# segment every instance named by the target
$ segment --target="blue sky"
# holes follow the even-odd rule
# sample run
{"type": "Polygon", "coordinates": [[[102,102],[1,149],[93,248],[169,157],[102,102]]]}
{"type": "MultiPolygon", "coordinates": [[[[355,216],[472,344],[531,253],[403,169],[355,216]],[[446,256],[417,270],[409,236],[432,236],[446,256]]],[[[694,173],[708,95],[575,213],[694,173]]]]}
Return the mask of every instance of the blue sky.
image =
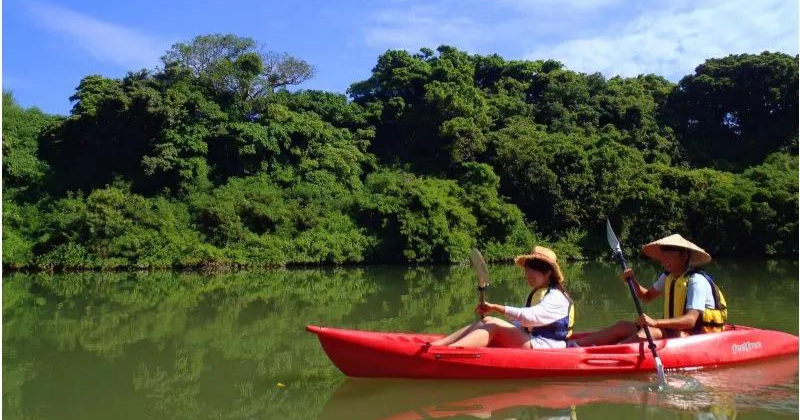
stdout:
{"type": "Polygon", "coordinates": [[[11,91],[24,107],[36,106],[49,113],[67,114],[72,106],[68,100],[81,78],[92,73],[121,78],[127,71],[158,66],[160,55],[176,42],[185,41],[199,34],[226,33],[252,37],[271,50],[288,53],[308,61],[318,69],[317,77],[299,87],[344,93],[350,84],[368,77],[378,55],[390,48],[411,50],[445,44],[476,54],[496,53],[508,59],[560,59],[571,69],[587,72],[599,71],[609,77],[656,73],[676,82],[706,59],[736,53],[756,53],[766,50],[798,54],[798,2],[793,0],[672,0],[668,1],[630,0],[486,0],[266,1],[247,0],[207,1],[50,1],[3,0],[2,45],[2,90],[11,91]]]}

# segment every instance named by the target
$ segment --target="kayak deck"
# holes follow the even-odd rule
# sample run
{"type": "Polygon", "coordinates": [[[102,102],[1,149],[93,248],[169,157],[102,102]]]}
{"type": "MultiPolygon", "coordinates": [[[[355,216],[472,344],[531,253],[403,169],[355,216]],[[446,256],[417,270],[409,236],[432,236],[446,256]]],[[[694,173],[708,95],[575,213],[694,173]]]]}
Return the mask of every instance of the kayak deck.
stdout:
{"type": "MultiPolygon", "coordinates": [[[[409,333],[375,332],[331,328],[308,325],[306,330],[317,335],[323,348],[331,360],[344,374],[354,377],[441,378],[523,378],[601,375],[622,373],[653,372],[655,365],[646,343],[638,343],[558,349],[520,349],[485,347],[472,348],[433,346],[428,344],[442,335],[409,333]]],[[[665,369],[686,369],[722,366],[798,353],[798,337],[782,332],[739,326],[732,326],[723,332],[660,340],[654,342],[665,369]]]]}

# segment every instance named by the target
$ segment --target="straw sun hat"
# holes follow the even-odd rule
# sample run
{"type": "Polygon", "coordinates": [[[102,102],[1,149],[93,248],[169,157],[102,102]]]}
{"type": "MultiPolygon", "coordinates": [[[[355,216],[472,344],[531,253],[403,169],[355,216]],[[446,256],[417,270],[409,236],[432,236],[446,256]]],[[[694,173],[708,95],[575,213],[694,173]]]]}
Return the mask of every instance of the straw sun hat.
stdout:
{"type": "Polygon", "coordinates": [[[661,262],[663,252],[661,248],[663,246],[682,248],[690,252],[689,264],[693,267],[698,267],[706,264],[712,260],[711,256],[704,250],[698,246],[682,237],[680,234],[674,234],[642,246],[642,252],[647,256],[661,262]]]}
{"type": "Polygon", "coordinates": [[[555,252],[548,248],[540,246],[535,246],[530,254],[522,255],[515,257],[515,263],[524,268],[527,261],[530,260],[539,260],[548,264],[553,270],[557,281],[563,284],[564,280],[563,274],[558,264],[555,252]]]}

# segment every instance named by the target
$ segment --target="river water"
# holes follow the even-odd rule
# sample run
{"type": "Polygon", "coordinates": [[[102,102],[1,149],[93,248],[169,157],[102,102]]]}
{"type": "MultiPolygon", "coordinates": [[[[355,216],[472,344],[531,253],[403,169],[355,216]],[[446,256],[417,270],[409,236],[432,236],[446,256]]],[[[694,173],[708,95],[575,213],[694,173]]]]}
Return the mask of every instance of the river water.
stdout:
{"type": "MultiPolygon", "coordinates": [[[[655,392],[655,375],[516,381],[441,381],[348,379],[329,362],[314,336],[303,331],[306,324],[389,331],[449,332],[475,319],[475,274],[469,266],[413,268],[392,266],[375,266],[360,268],[291,269],[213,274],[189,273],[96,273],[41,275],[10,274],[3,279],[3,416],[16,419],[417,419],[429,418],[570,419],[646,418],[651,419],[753,419],[798,417],[798,357],[736,367],[688,372],[668,372],[670,391],[655,392]]],[[[727,297],[730,322],[798,334],[798,261],[715,261],[708,268],[727,297]]],[[[577,331],[596,329],[622,319],[635,319],[635,308],[615,266],[598,262],[565,266],[566,285],[576,303],[577,331]]],[[[488,301],[520,305],[528,291],[520,270],[510,265],[492,265],[488,301]]],[[[645,262],[636,262],[637,276],[646,284],[658,274],[657,267],[645,262]]],[[[660,299],[644,309],[656,316],[662,312],[660,299]]]]}

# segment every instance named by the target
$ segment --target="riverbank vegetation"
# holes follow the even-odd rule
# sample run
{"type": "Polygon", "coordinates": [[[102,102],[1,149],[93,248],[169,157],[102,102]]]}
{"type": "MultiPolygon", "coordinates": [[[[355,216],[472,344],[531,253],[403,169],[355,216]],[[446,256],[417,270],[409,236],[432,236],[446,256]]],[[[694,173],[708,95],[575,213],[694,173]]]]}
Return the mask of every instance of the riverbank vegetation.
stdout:
{"type": "Polygon", "coordinates": [[[207,35],[171,47],[157,69],[133,71],[119,80],[91,74],[79,81],[68,117],[18,107],[10,93],[3,94],[3,264],[6,269],[113,269],[227,266],[280,266],[289,264],[432,263],[464,261],[471,247],[480,247],[490,260],[507,260],[538,243],[549,244],[568,259],[605,255],[603,220],[610,217],[622,241],[631,248],[677,231],[718,256],[796,256],[798,249],[798,58],[779,53],[744,54],[708,59],[676,84],[654,74],[627,78],[578,73],[553,60],[523,61],[471,54],[446,46],[414,53],[392,50],[380,55],[369,79],[353,83],[347,94],[290,89],[315,75],[314,67],[297,57],[262,51],[254,40],[229,35],[207,35]]]}

